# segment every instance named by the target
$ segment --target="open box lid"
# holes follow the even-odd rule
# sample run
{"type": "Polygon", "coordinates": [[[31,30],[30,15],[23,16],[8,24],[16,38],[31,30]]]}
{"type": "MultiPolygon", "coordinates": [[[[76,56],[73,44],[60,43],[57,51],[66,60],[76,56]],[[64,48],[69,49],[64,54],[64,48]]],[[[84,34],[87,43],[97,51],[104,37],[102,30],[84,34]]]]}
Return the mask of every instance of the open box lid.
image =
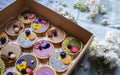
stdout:
{"type": "Polygon", "coordinates": [[[5,23],[8,21],[6,20],[13,16],[17,14],[15,13],[20,13],[20,11],[26,7],[28,7],[32,10],[33,10],[39,15],[47,19],[49,22],[58,27],[61,28],[67,32],[81,40],[81,41],[84,45],[84,48],[83,49],[77,57],[76,56],[75,63],[72,65],[71,65],[69,69],[65,75],[69,75],[70,73],[73,69],[73,68],[81,58],[90,44],[90,43],[92,40],[94,36],[93,35],[93,34],[81,27],[75,24],[67,19],[51,10],[35,1],[36,0],[16,0],[15,2],[11,4],[7,7],[1,11],[0,12],[0,29],[4,29],[5,25],[5,23]]]}

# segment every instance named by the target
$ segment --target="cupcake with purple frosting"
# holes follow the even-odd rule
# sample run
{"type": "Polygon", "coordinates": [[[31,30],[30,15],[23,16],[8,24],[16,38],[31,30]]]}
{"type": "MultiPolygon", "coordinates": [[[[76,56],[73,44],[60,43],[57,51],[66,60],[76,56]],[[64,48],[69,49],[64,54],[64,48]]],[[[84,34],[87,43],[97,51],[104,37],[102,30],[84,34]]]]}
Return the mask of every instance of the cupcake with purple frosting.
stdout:
{"type": "Polygon", "coordinates": [[[33,75],[56,75],[56,73],[54,69],[50,66],[42,66],[38,68],[37,69],[33,75]]]}
{"type": "Polygon", "coordinates": [[[38,58],[43,59],[47,59],[48,58],[52,55],[54,51],[54,47],[52,43],[46,40],[42,40],[38,42],[34,45],[33,50],[34,53],[38,58]]]}
{"type": "Polygon", "coordinates": [[[48,22],[44,19],[39,18],[35,20],[31,23],[31,27],[34,32],[38,33],[42,33],[46,31],[49,27],[49,22],[48,22]]]}
{"type": "Polygon", "coordinates": [[[30,54],[25,54],[27,55],[23,55],[16,61],[15,66],[18,71],[23,75],[27,75],[25,74],[29,75],[33,74],[33,73],[38,65],[38,60],[34,55],[30,54]]]}

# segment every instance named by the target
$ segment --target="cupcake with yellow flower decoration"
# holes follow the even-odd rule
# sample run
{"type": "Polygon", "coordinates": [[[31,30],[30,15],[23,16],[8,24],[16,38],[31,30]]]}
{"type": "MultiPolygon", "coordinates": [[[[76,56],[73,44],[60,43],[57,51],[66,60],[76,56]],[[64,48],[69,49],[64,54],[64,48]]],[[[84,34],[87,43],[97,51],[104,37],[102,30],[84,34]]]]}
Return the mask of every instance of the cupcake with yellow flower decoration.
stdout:
{"type": "Polygon", "coordinates": [[[27,28],[26,27],[25,31],[20,34],[17,39],[19,45],[24,48],[29,48],[33,46],[36,42],[38,38],[37,39],[37,35],[33,32],[32,31],[31,29],[27,28]]]}
{"type": "Polygon", "coordinates": [[[31,27],[34,32],[38,33],[42,33],[46,31],[49,27],[49,22],[48,22],[44,19],[39,18],[35,20],[31,23],[31,27]]]}
{"type": "Polygon", "coordinates": [[[38,60],[34,55],[30,54],[27,54],[22,56],[16,61],[15,65],[17,70],[22,74],[32,74],[38,65],[38,60]]]}

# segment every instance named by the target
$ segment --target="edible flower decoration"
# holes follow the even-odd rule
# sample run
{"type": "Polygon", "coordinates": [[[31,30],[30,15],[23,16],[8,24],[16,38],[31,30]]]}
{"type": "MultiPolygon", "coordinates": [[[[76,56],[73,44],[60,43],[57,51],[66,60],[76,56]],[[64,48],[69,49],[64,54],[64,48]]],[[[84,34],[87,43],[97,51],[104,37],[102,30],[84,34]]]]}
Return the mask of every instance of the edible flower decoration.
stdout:
{"type": "Polygon", "coordinates": [[[35,48],[40,50],[49,48],[50,46],[50,44],[48,42],[44,41],[41,42],[36,44],[35,47],[35,48]]]}
{"type": "Polygon", "coordinates": [[[28,62],[24,61],[24,59],[21,59],[17,61],[17,65],[16,66],[19,71],[24,70],[22,69],[26,69],[27,65],[27,63],[28,62]]]}
{"type": "Polygon", "coordinates": [[[27,36],[25,35],[22,37],[25,39],[27,39],[27,36]]]}
{"type": "Polygon", "coordinates": [[[41,25],[39,21],[34,21],[32,25],[32,26],[35,30],[40,29],[42,25],[41,25]]]}

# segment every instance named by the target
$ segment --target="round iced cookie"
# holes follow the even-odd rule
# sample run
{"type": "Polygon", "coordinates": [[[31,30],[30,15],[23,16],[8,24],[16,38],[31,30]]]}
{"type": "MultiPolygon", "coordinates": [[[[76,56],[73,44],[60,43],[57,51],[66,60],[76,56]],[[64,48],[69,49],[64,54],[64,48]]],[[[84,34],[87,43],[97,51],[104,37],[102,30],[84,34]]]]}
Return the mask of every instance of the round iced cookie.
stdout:
{"type": "Polygon", "coordinates": [[[51,56],[49,62],[50,65],[58,72],[64,72],[68,69],[70,64],[71,64],[72,60],[71,57],[64,52],[57,52],[51,56]]]}
{"type": "Polygon", "coordinates": [[[0,75],[3,75],[3,73],[5,70],[5,65],[1,58],[0,59],[0,75]]]}
{"type": "Polygon", "coordinates": [[[34,73],[33,75],[57,75],[55,71],[51,66],[45,66],[47,65],[39,67],[38,67],[34,73]]]}
{"type": "Polygon", "coordinates": [[[38,33],[42,33],[46,31],[49,27],[49,21],[48,23],[45,19],[41,19],[39,18],[35,20],[31,23],[31,27],[34,32],[38,33]]]}
{"type": "Polygon", "coordinates": [[[36,15],[33,11],[29,10],[26,10],[22,12],[18,17],[18,19],[24,23],[25,24],[29,24],[36,19],[36,15]]]}
{"type": "Polygon", "coordinates": [[[62,42],[65,38],[66,37],[66,33],[62,30],[56,27],[52,27],[49,29],[48,30],[46,33],[47,38],[48,36],[48,40],[54,43],[58,43],[62,42]]]}
{"type": "Polygon", "coordinates": [[[6,33],[11,36],[16,36],[22,32],[24,31],[24,26],[23,22],[16,20],[14,20],[10,22],[6,25],[5,30],[6,33]]]}
{"type": "Polygon", "coordinates": [[[32,31],[31,29],[27,28],[26,27],[25,31],[20,34],[17,39],[19,45],[24,48],[29,48],[33,46],[36,42],[38,38],[37,39],[37,35],[33,32],[32,31]]]}
{"type": "Polygon", "coordinates": [[[14,63],[17,59],[17,57],[18,59],[21,54],[21,50],[20,46],[19,46],[15,44],[9,44],[5,46],[1,49],[1,51],[0,55],[2,60],[3,60],[6,65],[7,66],[15,64],[14,63]]]}
{"type": "Polygon", "coordinates": [[[23,55],[16,61],[15,66],[18,71],[22,74],[27,74],[31,75],[35,70],[38,65],[38,60],[34,55],[30,54],[25,54],[27,55],[23,55]]]}
{"type": "Polygon", "coordinates": [[[1,32],[0,35],[0,48],[1,48],[7,44],[8,42],[8,37],[6,33],[5,32],[1,32]]]}
{"type": "Polygon", "coordinates": [[[65,52],[71,55],[76,55],[81,51],[83,46],[82,42],[74,37],[67,37],[62,43],[62,47],[65,52]]]}
{"type": "Polygon", "coordinates": [[[33,50],[33,52],[38,58],[43,59],[49,58],[53,53],[54,51],[54,45],[50,42],[46,40],[42,40],[38,42],[34,45],[33,50]]]}

